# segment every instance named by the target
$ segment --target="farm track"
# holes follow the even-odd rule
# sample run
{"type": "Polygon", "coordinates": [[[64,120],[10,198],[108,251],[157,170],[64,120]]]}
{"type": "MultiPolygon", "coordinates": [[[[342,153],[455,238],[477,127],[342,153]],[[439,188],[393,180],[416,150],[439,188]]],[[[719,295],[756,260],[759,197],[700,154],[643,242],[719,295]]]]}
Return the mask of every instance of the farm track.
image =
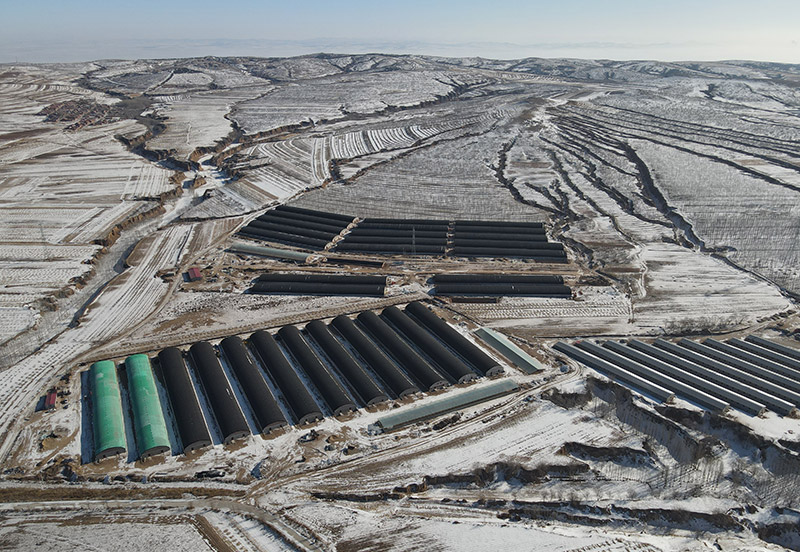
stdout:
{"type": "MultiPolygon", "coordinates": [[[[19,334],[3,345],[5,356],[3,360],[4,368],[22,359],[37,350],[43,342],[49,342],[75,322],[87,305],[108,283],[112,279],[124,269],[123,260],[127,253],[148,231],[152,231],[157,223],[154,219],[149,219],[128,229],[123,235],[102,254],[98,256],[97,252],[100,246],[90,246],[94,256],[94,263],[90,265],[94,273],[83,288],[77,289],[75,293],[59,300],[57,310],[42,312],[35,329],[19,334]]],[[[48,251],[47,255],[81,246],[63,245],[58,247],[46,246],[30,247],[29,252],[48,251]]],[[[10,245],[9,249],[22,246],[10,245]]],[[[37,296],[32,296],[31,301],[37,300],[37,296]]]]}
{"type": "Polygon", "coordinates": [[[137,326],[137,316],[146,317],[168,297],[168,286],[155,276],[160,269],[173,267],[180,262],[182,251],[193,227],[186,225],[182,227],[172,227],[156,235],[156,239],[151,241],[148,255],[134,267],[124,272],[109,283],[97,297],[91,306],[86,320],[76,327],[70,328],[35,353],[3,372],[6,384],[0,391],[0,402],[3,406],[0,416],[0,435],[4,439],[0,448],[0,459],[5,459],[15,439],[13,426],[25,423],[17,414],[35,402],[35,397],[53,376],[62,371],[64,366],[79,361],[80,355],[112,337],[118,337],[137,326]],[[104,309],[101,314],[97,309],[105,300],[112,304],[104,309]]]}
{"type": "Polygon", "coordinates": [[[196,515],[203,515],[203,512],[222,512],[235,514],[247,519],[253,519],[266,526],[285,539],[286,543],[298,550],[315,552],[324,550],[315,543],[313,536],[301,533],[297,528],[267,510],[238,501],[222,498],[169,499],[152,498],[144,500],[104,500],[100,501],[86,500],[75,501],[21,502],[12,502],[0,503],[0,512],[6,512],[6,515],[17,515],[26,513],[71,515],[78,514],[92,515],[99,513],[103,515],[113,514],[132,517],[147,516],[154,512],[164,515],[186,515],[187,510],[196,515]]]}
{"type": "MultiPolygon", "coordinates": [[[[424,454],[456,447],[487,431],[487,421],[493,427],[505,426],[519,422],[517,418],[523,417],[527,414],[524,408],[520,408],[509,414],[508,411],[524,404],[532,393],[539,395],[546,390],[577,379],[583,371],[577,369],[534,389],[522,390],[504,399],[499,403],[469,419],[424,436],[418,436],[413,441],[391,446],[382,450],[328,467],[318,469],[311,473],[300,473],[254,484],[248,491],[248,496],[256,497],[273,489],[283,488],[295,484],[307,492],[325,489],[352,489],[353,474],[358,474],[355,480],[362,479],[362,484],[371,485],[371,488],[361,487],[364,491],[385,489],[385,483],[381,481],[370,483],[367,478],[371,474],[379,474],[380,470],[424,454]],[[490,423],[496,419],[502,419],[500,422],[490,423]]],[[[476,459],[470,458],[465,461],[471,465],[476,459]]]]}
{"type": "Polygon", "coordinates": [[[109,358],[119,358],[137,353],[153,352],[167,347],[189,345],[195,342],[213,340],[235,335],[243,334],[262,329],[273,329],[288,325],[302,324],[314,320],[332,318],[342,314],[347,315],[367,310],[378,310],[389,306],[427,299],[427,294],[420,292],[411,294],[405,294],[372,301],[366,310],[362,304],[355,308],[346,306],[321,310],[313,313],[306,313],[282,316],[269,321],[266,325],[262,322],[251,323],[227,327],[223,330],[207,331],[197,331],[189,334],[183,333],[177,337],[162,335],[156,340],[151,339],[133,343],[127,341],[126,347],[105,347],[97,349],[85,361],[89,362],[109,358]],[[157,342],[157,348],[152,347],[157,342]]]}

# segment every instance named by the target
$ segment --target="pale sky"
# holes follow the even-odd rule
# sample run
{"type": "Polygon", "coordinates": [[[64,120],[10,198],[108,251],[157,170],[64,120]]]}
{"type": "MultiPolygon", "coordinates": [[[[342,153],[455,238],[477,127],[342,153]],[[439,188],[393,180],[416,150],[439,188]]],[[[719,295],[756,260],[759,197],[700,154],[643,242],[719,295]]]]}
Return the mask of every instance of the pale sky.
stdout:
{"type": "Polygon", "coordinates": [[[270,1],[140,0],[123,2],[90,0],[0,0],[0,62],[41,62],[80,61],[109,58],[180,57],[214,55],[286,56],[317,52],[348,53],[380,52],[499,58],[546,57],[606,58],[610,59],[707,60],[740,59],[800,63],[800,1],[774,0],[704,0],[639,0],[483,1],[299,0],[270,1]]]}

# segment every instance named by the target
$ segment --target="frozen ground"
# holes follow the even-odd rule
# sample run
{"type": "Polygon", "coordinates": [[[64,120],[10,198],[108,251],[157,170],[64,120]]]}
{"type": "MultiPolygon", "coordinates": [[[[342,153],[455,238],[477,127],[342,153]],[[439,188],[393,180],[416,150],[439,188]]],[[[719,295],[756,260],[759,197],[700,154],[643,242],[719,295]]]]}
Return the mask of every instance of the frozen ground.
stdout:
{"type": "Polygon", "coordinates": [[[226,118],[232,107],[238,103],[258,96],[268,91],[269,87],[255,85],[231,90],[227,89],[174,96],[157,96],[154,113],[170,121],[165,131],[148,142],[148,147],[155,150],[169,150],[172,156],[181,161],[187,160],[198,147],[212,147],[232,131],[231,121],[226,118]]]}
{"type": "Polygon", "coordinates": [[[760,334],[797,344],[800,285],[800,67],[756,62],[678,63],[525,59],[508,61],[407,56],[321,54],[288,59],[214,58],[114,61],[0,68],[0,458],[0,494],[43,478],[53,493],[49,507],[19,494],[0,503],[0,548],[30,549],[44,542],[93,550],[154,548],[154,543],[180,550],[470,550],[643,551],[800,549],[797,503],[800,423],[792,418],[704,415],[691,404],[658,405],[554,358],[548,347],[556,339],[585,336],[760,334]],[[528,377],[508,367],[521,392],[376,437],[365,429],[391,408],[427,399],[402,400],[316,425],[317,439],[298,441],[312,428],[294,428],[186,457],[175,454],[141,463],[125,458],[71,468],[68,460],[91,454],[78,376],[65,409],[33,413],[34,405],[61,374],[83,370],[79,363],[194,342],[425,298],[431,275],[444,271],[564,274],[575,298],[502,297],[497,303],[433,302],[464,331],[481,323],[512,335],[547,366],[545,372],[528,377]],[[229,236],[272,204],[283,203],[357,216],[544,221],[550,239],[564,242],[570,263],[551,265],[515,259],[385,258],[382,270],[330,264],[307,266],[228,253],[229,236]],[[389,274],[391,281],[385,299],[242,295],[260,271],[303,270],[389,274]],[[152,493],[163,502],[62,501],[92,488],[152,493]],[[217,486],[246,495],[223,504],[194,496],[217,486]],[[203,270],[204,282],[185,282],[182,272],[195,264],[203,270]],[[223,484],[194,478],[206,470],[219,470],[223,484]],[[170,484],[187,486],[177,499],[170,484]]]}
{"type": "Polygon", "coordinates": [[[0,193],[0,283],[4,309],[0,310],[0,343],[34,325],[33,317],[41,309],[43,301],[74,292],[76,283],[82,286],[102,245],[113,241],[112,234],[155,206],[151,199],[176,187],[169,180],[169,172],[126,150],[114,136],[143,133],[146,129],[134,120],[107,120],[97,125],[89,124],[78,129],[67,129],[74,120],[70,114],[64,121],[46,121],[40,113],[47,106],[82,101],[100,105],[115,104],[116,100],[78,86],[74,82],[84,67],[46,69],[29,67],[3,73],[0,83],[0,193]]]}
{"type": "Polygon", "coordinates": [[[98,523],[77,523],[67,520],[60,522],[46,522],[34,521],[0,529],[0,541],[6,549],[21,550],[32,550],[47,542],[63,550],[78,550],[131,552],[156,549],[162,547],[181,552],[201,552],[214,550],[191,525],[178,523],[138,522],[122,522],[110,524],[98,523]]]}

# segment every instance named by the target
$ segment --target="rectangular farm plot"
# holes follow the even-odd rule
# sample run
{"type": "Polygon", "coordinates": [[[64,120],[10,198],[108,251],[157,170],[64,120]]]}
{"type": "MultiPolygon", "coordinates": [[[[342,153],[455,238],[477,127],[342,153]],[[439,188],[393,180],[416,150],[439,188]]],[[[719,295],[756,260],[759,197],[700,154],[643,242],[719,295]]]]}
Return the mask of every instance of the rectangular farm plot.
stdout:
{"type": "Polygon", "coordinates": [[[91,270],[91,265],[70,261],[34,262],[18,262],[0,261],[0,285],[9,290],[15,288],[23,287],[27,290],[58,290],[71,280],[81,276],[91,270]]]}
{"type": "Polygon", "coordinates": [[[173,189],[175,185],[169,181],[170,172],[146,161],[125,149],[113,136],[121,131],[130,130],[128,122],[114,124],[81,131],[82,144],[61,146],[51,151],[8,166],[4,172],[4,180],[0,182],[1,198],[6,200],[10,199],[8,191],[19,197],[21,191],[30,202],[51,201],[76,202],[80,201],[111,206],[123,199],[141,199],[154,198],[173,189]],[[91,149],[92,154],[88,156],[84,148],[91,149]]]}
{"type": "MultiPolygon", "coordinates": [[[[25,306],[7,306],[5,300],[9,298],[16,300],[17,295],[8,294],[0,295],[0,344],[13,337],[23,331],[33,326],[39,314],[34,310],[25,306]]],[[[20,301],[23,301],[25,296],[21,297],[20,301]]]]}
{"type": "Polygon", "coordinates": [[[73,245],[61,244],[57,247],[40,243],[10,244],[5,243],[0,248],[0,263],[4,261],[73,261],[76,263],[80,263],[86,259],[90,258],[101,249],[101,245],[73,245]]]}
{"type": "Polygon", "coordinates": [[[0,242],[20,243],[24,242],[57,244],[66,243],[79,245],[88,244],[106,237],[114,226],[143,211],[153,207],[156,203],[144,202],[121,202],[112,206],[100,204],[74,203],[51,204],[47,207],[24,207],[16,205],[4,205],[0,202],[0,242]]]}
{"type": "Polygon", "coordinates": [[[11,243],[28,242],[48,243],[55,244],[69,241],[68,236],[76,234],[79,228],[87,224],[102,212],[102,208],[93,206],[78,206],[71,204],[60,204],[49,207],[23,207],[16,205],[0,205],[0,234],[2,241],[11,243]]]}

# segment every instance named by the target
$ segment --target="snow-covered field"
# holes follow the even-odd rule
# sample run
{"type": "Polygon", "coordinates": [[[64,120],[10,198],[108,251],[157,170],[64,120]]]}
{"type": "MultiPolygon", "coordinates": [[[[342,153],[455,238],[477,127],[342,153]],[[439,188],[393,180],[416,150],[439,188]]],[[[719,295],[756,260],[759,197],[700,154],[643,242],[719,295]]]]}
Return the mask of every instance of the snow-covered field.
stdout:
{"type": "MultiPolygon", "coordinates": [[[[60,489],[63,460],[86,454],[85,413],[76,395],[53,413],[32,411],[44,391],[81,362],[237,334],[424,298],[432,274],[459,271],[564,274],[575,298],[502,297],[495,303],[433,302],[465,328],[485,324],[525,341],[547,369],[532,377],[507,369],[522,391],[390,433],[370,436],[366,428],[392,407],[427,399],[418,397],[318,423],[318,438],[298,442],[311,428],[294,428],[227,447],[217,445],[190,458],[175,455],[138,463],[126,458],[79,466],[79,477],[173,478],[202,489],[214,486],[193,476],[201,470],[221,470],[225,483],[248,494],[226,506],[204,502],[190,513],[186,502],[151,507],[130,503],[131,511],[97,503],[83,513],[28,503],[2,506],[20,515],[0,524],[0,548],[29,549],[41,543],[101,550],[167,546],[180,550],[285,550],[288,545],[311,550],[474,550],[639,551],[800,549],[797,509],[800,422],[789,418],[709,417],[688,404],[655,405],[552,358],[544,345],[556,338],[590,336],[683,335],[756,332],[797,344],[800,283],[800,67],[751,62],[677,63],[525,59],[509,61],[405,56],[320,54],[287,59],[219,58],[101,61],[81,64],[9,65],[0,69],[0,358],[0,460],[13,469],[0,475],[0,496],[11,478],[44,478],[60,489]],[[299,207],[370,217],[544,221],[550,241],[563,241],[571,262],[563,266],[504,259],[416,259],[386,256],[384,269],[364,269],[393,278],[386,299],[242,295],[258,272],[297,269],[296,264],[226,253],[229,235],[256,214],[285,201],[299,207]],[[203,282],[184,282],[181,273],[196,264],[205,273],[203,282]]],[[[302,269],[361,273],[361,269],[323,264],[302,269]]]]}
{"type": "Polygon", "coordinates": [[[103,523],[70,522],[65,520],[23,522],[11,527],[0,529],[0,540],[12,550],[31,550],[44,542],[63,550],[116,550],[120,552],[151,550],[164,547],[180,552],[202,552],[214,550],[191,525],[177,519],[164,522],[143,520],[109,524],[103,523]]]}
{"type": "Polygon", "coordinates": [[[114,136],[143,133],[145,128],[133,120],[118,120],[67,131],[68,121],[45,121],[39,111],[50,105],[81,101],[113,106],[117,101],[71,83],[80,73],[81,67],[43,69],[34,67],[4,74],[0,82],[0,111],[3,121],[0,133],[0,290],[5,308],[0,310],[1,342],[31,327],[41,306],[40,301],[73,291],[78,278],[90,275],[94,258],[115,230],[156,206],[151,199],[176,187],[168,180],[171,173],[128,151],[114,136]]]}
{"type": "Polygon", "coordinates": [[[204,92],[178,96],[159,96],[155,111],[158,115],[167,119],[168,123],[164,132],[147,142],[148,148],[155,150],[165,150],[174,151],[174,157],[182,161],[187,159],[197,147],[212,147],[220,140],[228,135],[232,129],[231,121],[226,118],[232,107],[238,103],[259,96],[270,89],[262,86],[256,86],[239,89],[204,92]]]}
{"type": "MultiPolygon", "coordinates": [[[[778,167],[787,174],[779,180],[795,185],[797,189],[777,186],[750,175],[743,174],[732,167],[664,147],[642,142],[633,142],[642,159],[650,166],[656,184],[664,188],[667,199],[692,225],[708,247],[733,247],[728,257],[736,263],[765,277],[790,290],[800,289],[800,249],[797,245],[797,238],[800,234],[800,204],[797,200],[800,187],[800,161],[796,171],[778,167]]],[[[746,165],[758,170],[762,165],[746,165]]]]}
{"type": "Polygon", "coordinates": [[[361,175],[353,184],[336,184],[304,196],[296,204],[303,207],[328,211],[353,213],[361,217],[434,218],[517,220],[543,219],[545,214],[530,209],[516,201],[502,185],[494,179],[492,165],[497,162],[496,153],[507,139],[505,132],[491,130],[491,123],[485,121],[458,131],[467,136],[460,140],[435,142],[429,146],[413,150],[409,154],[377,164],[361,175]],[[470,131],[478,132],[479,136],[468,136],[470,131]]]}
{"type": "Polygon", "coordinates": [[[455,80],[455,75],[444,73],[420,71],[406,72],[389,71],[372,73],[368,75],[358,72],[346,73],[298,82],[277,89],[257,99],[241,103],[232,114],[247,133],[256,133],[305,122],[316,122],[346,117],[348,113],[371,113],[393,106],[403,107],[437,99],[450,93],[461,83],[455,80]],[[357,96],[351,93],[358,89],[357,96]]]}
{"type": "Polygon", "coordinates": [[[451,306],[456,310],[478,321],[485,326],[513,331],[514,326],[524,328],[527,334],[546,338],[554,333],[561,335],[568,331],[578,335],[591,335],[598,332],[607,335],[623,334],[632,330],[632,310],[631,300],[612,287],[593,287],[587,286],[581,288],[581,296],[576,300],[572,299],[521,297],[504,297],[497,304],[464,303],[451,306]],[[563,327],[564,323],[569,323],[569,330],[563,327]]]}

